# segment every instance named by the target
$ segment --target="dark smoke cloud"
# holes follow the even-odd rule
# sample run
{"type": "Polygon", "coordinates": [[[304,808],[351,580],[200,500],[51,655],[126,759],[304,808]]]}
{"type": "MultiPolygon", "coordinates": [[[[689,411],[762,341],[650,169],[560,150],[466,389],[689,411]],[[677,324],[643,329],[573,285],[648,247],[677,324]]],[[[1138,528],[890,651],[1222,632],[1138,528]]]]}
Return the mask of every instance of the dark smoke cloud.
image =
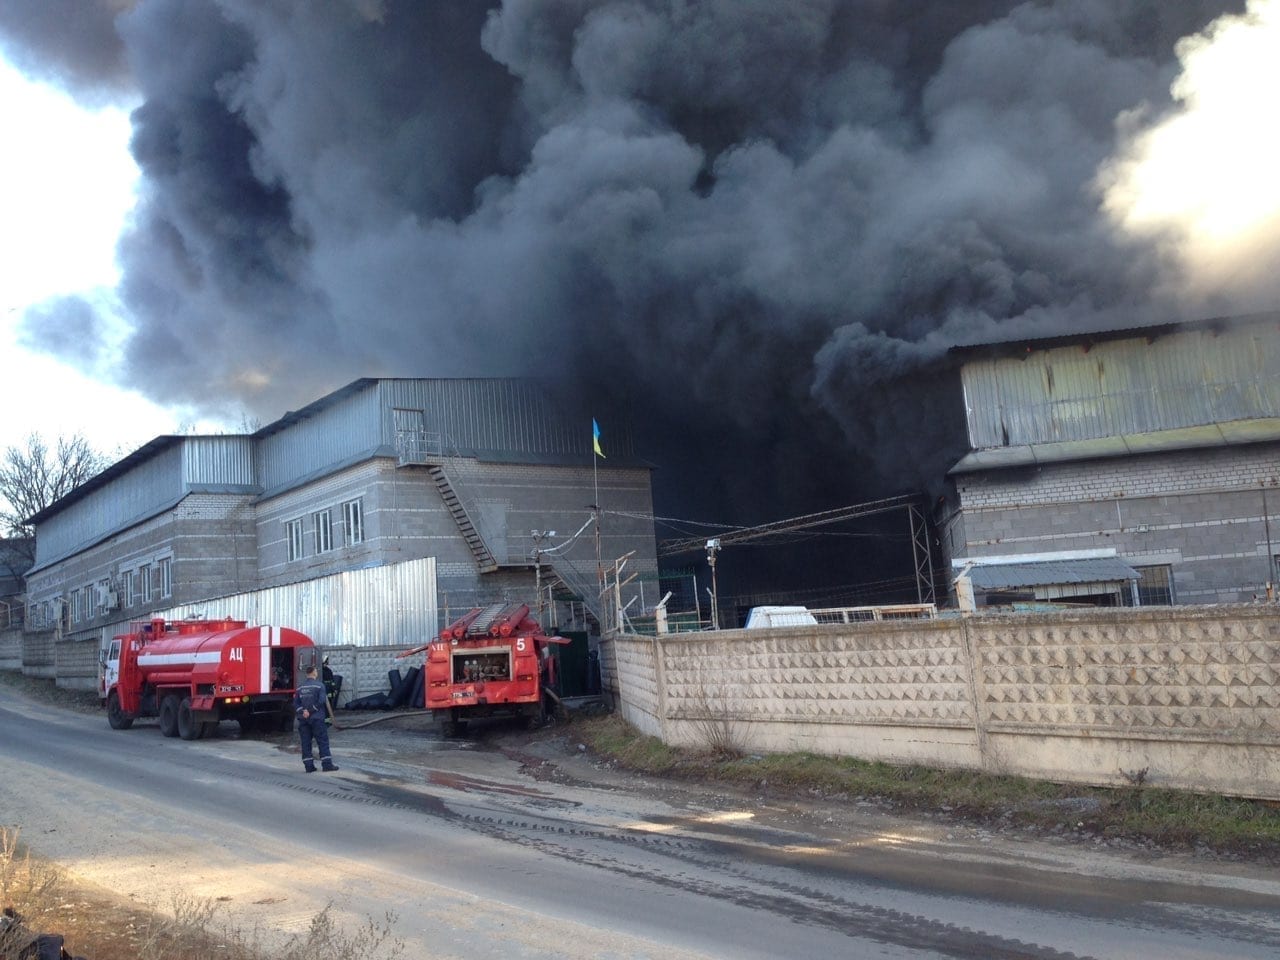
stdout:
{"type": "Polygon", "coordinates": [[[134,225],[120,243],[122,301],[137,325],[120,374],[168,399],[246,407],[267,420],[359,375],[542,375],[557,377],[595,410],[632,405],[640,450],[657,461],[667,505],[753,522],[934,482],[964,441],[936,363],[956,343],[1166,320],[1196,307],[1156,299],[1163,266],[1156,253],[1118,237],[1101,212],[1093,178],[1116,146],[1116,117],[1137,105],[1167,109],[1175,41],[1244,1],[1085,0],[943,3],[920,0],[511,0],[483,3],[142,0],[118,17],[103,6],[69,33],[0,2],[0,25],[11,43],[81,85],[94,76],[110,86],[127,70],[141,96],[132,146],[146,183],[134,225]],[[87,30],[98,29],[107,61],[91,70],[72,63],[87,30]]]}
{"type": "Polygon", "coordinates": [[[131,5],[132,0],[102,0],[95,2],[80,0],[0,0],[0,52],[29,75],[64,88],[91,103],[111,102],[132,93],[132,82],[124,55],[124,46],[115,29],[115,18],[131,5]]]}

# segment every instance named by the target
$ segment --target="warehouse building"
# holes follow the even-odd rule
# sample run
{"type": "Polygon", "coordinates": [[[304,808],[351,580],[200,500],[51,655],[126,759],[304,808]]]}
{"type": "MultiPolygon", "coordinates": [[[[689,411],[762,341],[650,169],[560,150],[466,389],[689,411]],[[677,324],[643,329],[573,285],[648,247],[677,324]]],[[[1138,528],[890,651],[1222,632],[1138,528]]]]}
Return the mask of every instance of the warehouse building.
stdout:
{"type": "Polygon", "coordinates": [[[969,571],[971,585],[996,597],[1129,605],[1225,603],[1265,599],[1276,580],[1280,538],[1280,313],[957,348],[970,451],[950,470],[946,501],[938,516],[940,538],[954,577],[969,571]]]}
{"type": "Polygon", "coordinates": [[[68,639],[101,639],[119,625],[161,609],[425,557],[434,558],[441,615],[500,600],[535,601],[539,583],[585,631],[599,628],[602,616],[597,559],[607,568],[626,555],[628,572],[641,574],[618,594],[626,604],[646,579],[657,579],[650,466],[635,459],[623,429],[607,435],[608,459],[594,456],[591,419],[566,416],[536,381],[502,379],[360,379],[249,435],[158,437],[35,516],[36,558],[27,576],[28,629],[52,629],[68,639]]]}

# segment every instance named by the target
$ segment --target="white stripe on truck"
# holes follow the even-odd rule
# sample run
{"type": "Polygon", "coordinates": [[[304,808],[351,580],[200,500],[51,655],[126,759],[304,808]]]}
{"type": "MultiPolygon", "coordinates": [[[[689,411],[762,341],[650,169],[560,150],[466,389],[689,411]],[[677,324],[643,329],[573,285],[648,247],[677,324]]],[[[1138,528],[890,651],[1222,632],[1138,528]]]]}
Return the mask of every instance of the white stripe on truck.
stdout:
{"type": "Polygon", "coordinates": [[[264,625],[259,628],[260,636],[260,681],[259,692],[267,692],[271,689],[270,684],[270,648],[272,644],[272,626],[264,625]]]}

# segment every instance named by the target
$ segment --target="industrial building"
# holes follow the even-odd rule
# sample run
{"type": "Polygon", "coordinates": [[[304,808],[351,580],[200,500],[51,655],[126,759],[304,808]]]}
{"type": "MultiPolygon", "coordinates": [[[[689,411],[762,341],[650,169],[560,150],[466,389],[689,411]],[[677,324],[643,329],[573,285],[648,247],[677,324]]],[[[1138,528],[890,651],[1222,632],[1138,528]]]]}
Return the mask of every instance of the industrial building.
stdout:
{"type": "Polygon", "coordinates": [[[539,587],[587,632],[657,577],[650,466],[636,459],[623,429],[606,433],[607,459],[594,455],[591,419],[567,415],[535,381],[507,379],[360,379],[248,435],[159,436],[30,519],[36,531],[36,561],[27,574],[28,630],[54,630],[69,640],[100,640],[118,625],[158,610],[422,558],[433,557],[441,616],[501,600],[536,602],[539,587]],[[633,580],[602,605],[598,578],[624,556],[633,580]]]}
{"type": "Polygon", "coordinates": [[[960,368],[969,451],[949,472],[947,497],[936,519],[952,577],[964,574],[980,603],[1022,598],[1114,605],[1201,604],[1265,600],[1276,581],[1280,533],[1280,314],[1269,314],[956,348],[952,353],[960,368]]]}

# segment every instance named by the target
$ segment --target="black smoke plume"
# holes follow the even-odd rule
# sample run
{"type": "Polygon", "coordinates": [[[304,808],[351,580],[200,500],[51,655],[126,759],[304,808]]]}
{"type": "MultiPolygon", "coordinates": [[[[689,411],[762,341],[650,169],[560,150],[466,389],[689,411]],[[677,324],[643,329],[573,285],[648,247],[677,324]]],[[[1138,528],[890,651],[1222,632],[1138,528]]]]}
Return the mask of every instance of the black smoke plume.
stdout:
{"type": "MultiPolygon", "coordinates": [[[[1134,107],[1167,110],[1177,42],[1244,0],[1083,0],[944,3],[930,0],[513,0],[497,3],[402,0],[142,0],[113,3],[0,1],[0,35],[16,61],[84,96],[137,96],[132,148],[145,182],[135,219],[119,246],[122,303],[136,327],[119,367],[121,379],[163,398],[272,418],[360,375],[444,376],[537,374],[556,378],[593,411],[630,408],[640,453],[657,463],[658,510],[755,523],[935,483],[964,446],[958,399],[936,366],[952,344],[1172,320],[1196,306],[1158,302],[1161,257],[1119,235],[1102,214],[1093,178],[1116,146],[1116,117],[1134,107]]],[[[58,305],[41,310],[41,324],[58,324],[58,305]]],[[[66,314],[82,326],[82,304],[66,314]]]]}

